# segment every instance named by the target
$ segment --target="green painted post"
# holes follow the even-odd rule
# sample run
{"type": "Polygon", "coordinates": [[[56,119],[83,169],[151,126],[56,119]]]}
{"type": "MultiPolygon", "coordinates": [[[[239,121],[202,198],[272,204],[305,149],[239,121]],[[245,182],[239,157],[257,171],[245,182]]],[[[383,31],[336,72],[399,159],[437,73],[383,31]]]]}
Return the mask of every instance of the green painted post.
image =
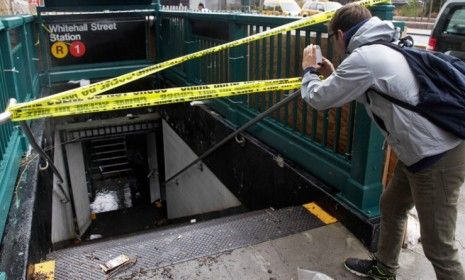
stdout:
{"type": "Polygon", "coordinates": [[[51,88],[52,82],[50,74],[51,70],[51,59],[50,52],[47,45],[48,39],[48,35],[44,27],[45,23],[44,19],[41,14],[41,9],[37,9],[37,20],[39,37],[40,45],[39,44],[41,55],[40,65],[41,71],[41,79],[40,84],[44,85],[47,84],[51,88]]]}
{"type": "MultiPolygon", "coordinates": [[[[189,54],[200,50],[200,40],[193,37],[191,21],[194,19],[190,19],[188,13],[184,18],[184,32],[183,30],[184,38],[184,49],[183,54],[189,54]]],[[[186,72],[188,82],[194,84],[198,84],[202,83],[200,75],[200,59],[195,59],[185,62],[185,74],[186,72]]]]}
{"type": "Polygon", "coordinates": [[[22,16],[22,24],[18,29],[20,37],[21,51],[17,54],[19,58],[18,63],[24,64],[22,66],[23,73],[20,73],[22,86],[24,91],[23,94],[23,101],[30,100],[33,96],[33,86],[32,79],[33,81],[32,70],[32,57],[30,47],[28,42],[31,35],[27,32],[26,24],[29,19],[25,16],[22,16]]]}
{"type": "Polygon", "coordinates": [[[22,101],[19,94],[20,90],[19,86],[21,86],[18,78],[18,74],[16,70],[11,48],[12,42],[8,30],[16,25],[16,20],[19,20],[19,18],[4,18],[2,19],[5,31],[0,41],[0,45],[1,53],[3,60],[5,69],[3,69],[5,74],[6,83],[6,87],[8,92],[8,98],[14,98],[18,100],[18,101],[22,101]]]}
{"type": "MultiPolygon", "coordinates": [[[[6,87],[6,83],[4,75],[5,74],[4,70],[4,66],[3,59],[1,54],[5,52],[0,44],[0,110],[4,110],[8,103],[8,93],[6,87]]],[[[11,128],[11,126],[4,125],[0,125],[0,163],[3,158],[8,139],[7,137],[11,128]]],[[[0,19],[0,42],[4,40],[6,33],[3,24],[0,19]]]]}
{"type": "MultiPolygon", "coordinates": [[[[229,50],[228,65],[229,81],[234,82],[247,81],[247,46],[243,45],[232,48],[229,50]]],[[[247,96],[238,96],[236,97],[224,98],[227,102],[229,110],[229,114],[228,118],[235,123],[240,123],[239,119],[241,119],[239,112],[238,107],[247,104],[247,96]]],[[[229,22],[229,40],[231,41],[246,37],[247,33],[246,25],[242,24],[238,24],[234,19],[229,22]]]]}
{"type": "MultiPolygon", "coordinates": [[[[230,49],[229,52],[228,62],[229,72],[229,81],[232,82],[240,81],[244,81],[248,80],[247,61],[247,45],[242,45],[230,49]]],[[[234,20],[229,22],[229,40],[231,41],[246,37],[247,35],[247,25],[239,24],[234,20]]],[[[236,101],[246,101],[247,97],[245,96],[230,98],[230,100],[236,101]]]]}
{"type": "MultiPolygon", "coordinates": [[[[151,2],[154,9],[153,15],[155,19],[155,28],[154,32],[155,36],[155,42],[154,46],[155,50],[155,55],[154,62],[159,64],[162,60],[161,54],[162,52],[162,48],[161,47],[162,43],[161,28],[162,26],[161,15],[160,11],[161,7],[160,0],[156,0],[151,2]]],[[[156,80],[158,81],[162,80],[161,77],[162,73],[157,73],[156,76],[156,80]]]]}
{"type": "Polygon", "coordinates": [[[158,12],[160,11],[161,7],[161,5],[160,0],[154,0],[156,1],[152,1],[151,5],[153,5],[155,12],[159,13],[158,12]]]}
{"type": "Polygon", "coordinates": [[[355,122],[350,175],[345,186],[340,195],[347,201],[369,216],[378,215],[379,196],[382,190],[382,186],[381,182],[383,158],[384,158],[383,146],[384,138],[377,127],[372,121],[361,104],[357,104],[355,111],[355,122]]]}
{"type": "MultiPolygon", "coordinates": [[[[244,81],[248,80],[247,61],[247,46],[243,45],[229,49],[229,57],[227,57],[228,69],[229,76],[228,78],[230,82],[239,81],[244,81]]],[[[212,101],[210,105],[218,111],[223,113],[228,120],[237,125],[240,125],[246,121],[240,111],[240,109],[246,108],[247,100],[247,96],[239,96],[237,97],[224,98],[212,101]]],[[[247,35],[247,26],[242,24],[243,25],[237,23],[234,16],[234,18],[228,22],[229,39],[230,41],[246,37],[247,35]]]]}
{"type": "Polygon", "coordinates": [[[394,15],[394,6],[392,5],[376,5],[378,6],[371,7],[370,10],[373,16],[376,16],[384,20],[392,20],[394,15]]]}
{"type": "Polygon", "coordinates": [[[28,73],[28,81],[31,94],[30,98],[35,97],[39,91],[37,81],[37,70],[36,63],[37,59],[35,56],[34,44],[33,39],[34,41],[34,35],[32,30],[31,25],[34,19],[33,15],[25,15],[22,16],[24,20],[23,33],[23,44],[25,56],[26,61],[27,61],[26,65],[28,73]]]}

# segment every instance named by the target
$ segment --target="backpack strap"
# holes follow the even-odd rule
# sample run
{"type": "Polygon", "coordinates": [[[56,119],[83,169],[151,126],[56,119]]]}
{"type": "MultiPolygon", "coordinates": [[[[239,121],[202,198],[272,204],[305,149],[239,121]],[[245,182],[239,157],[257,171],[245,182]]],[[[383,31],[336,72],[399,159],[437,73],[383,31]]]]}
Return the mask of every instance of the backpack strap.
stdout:
{"type": "Polygon", "coordinates": [[[416,106],[405,102],[386,94],[381,92],[374,88],[371,88],[366,92],[371,91],[372,91],[386,99],[391,102],[399,106],[409,110],[417,113],[420,114],[423,112],[416,107],[416,106]]]}
{"type": "Polygon", "coordinates": [[[361,46],[373,45],[377,44],[378,45],[383,45],[395,50],[399,51],[401,53],[405,56],[405,52],[403,48],[404,47],[410,47],[410,44],[413,44],[413,38],[412,40],[410,36],[408,36],[401,39],[400,39],[398,44],[390,43],[392,42],[383,41],[381,40],[368,43],[361,46]]]}
{"type": "MultiPolygon", "coordinates": [[[[365,44],[362,46],[368,45],[372,45],[377,44],[386,46],[399,52],[405,57],[405,51],[402,47],[409,47],[413,46],[413,39],[411,36],[407,36],[399,40],[399,44],[396,44],[385,41],[377,41],[365,44]]],[[[413,105],[405,102],[384,93],[383,93],[372,87],[368,89],[365,93],[366,95],[370,91],[372,91],[386,99],[391,102],[399,106],[422,115],[421,109],[420,111],[415,105],[413,105]]]]}

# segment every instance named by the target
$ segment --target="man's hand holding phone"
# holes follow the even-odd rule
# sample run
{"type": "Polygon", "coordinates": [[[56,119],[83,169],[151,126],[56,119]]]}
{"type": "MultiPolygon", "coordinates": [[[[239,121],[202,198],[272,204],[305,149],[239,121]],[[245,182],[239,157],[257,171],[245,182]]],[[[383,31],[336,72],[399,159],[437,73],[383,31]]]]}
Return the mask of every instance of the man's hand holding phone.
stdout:
{"type": "Polygon", "coordinates": [[[325,77],[329,76],[334,71],[334,67],[332,63],[328,60],[322,56],[321,50],[320,46],[311,44],[305,48],[303,52],[303,59],[302,64],[303,70],[310,68],[315,68],[319,74],[325,77]]]}

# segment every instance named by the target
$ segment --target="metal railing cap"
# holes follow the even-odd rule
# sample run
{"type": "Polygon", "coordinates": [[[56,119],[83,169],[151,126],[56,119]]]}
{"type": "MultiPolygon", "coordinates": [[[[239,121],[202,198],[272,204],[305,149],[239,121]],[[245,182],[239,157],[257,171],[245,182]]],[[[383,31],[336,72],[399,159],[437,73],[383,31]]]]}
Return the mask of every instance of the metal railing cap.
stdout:
{"type": "Polygon", "coordinates": [[[26,15],[22,15],[23,19],[24,19],[25,23],[29,23],[34,21],[35,20],[35,16],[34,15],[30,15],[28,14],[26,15]]]}
{"type": "Polygon", "coordinates": [[[13,16],[9,17],[4,17],[0,20],[2,21],[5,28],[10,29],[18,27],[24,25],[25,20],[24,19],[23,17],[19,16],[13,16]]]}

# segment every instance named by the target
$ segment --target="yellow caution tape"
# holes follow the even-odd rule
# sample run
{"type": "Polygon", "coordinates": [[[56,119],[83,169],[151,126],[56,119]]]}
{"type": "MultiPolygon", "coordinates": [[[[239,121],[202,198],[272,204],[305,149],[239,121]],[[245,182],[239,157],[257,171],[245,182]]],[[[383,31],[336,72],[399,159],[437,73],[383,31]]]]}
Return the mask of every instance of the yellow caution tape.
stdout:
{"type": "MultiPolygon", "coordinates": [[[[139,79],[184,62],[210,54],[255,41],[285,32],[329,21],[334,15],[334,10],[317,14],[309,17],[305,17],[299,20],[244,38],[233,41],[220,45],[183,56],[160,63],[138,70],[116,77],[85,86],[38,99],[24,103],[20,103],[14,106],[18,108],[23,108],[47,102],[51,100],[66,100],[83,99],[95,96],[101,93],[128,83],[139,79]]],[[[369,6],[389,2],[389,0],[362,0],[355,3],[365,6],[369,6]]]]}
{"type": "Polygon", "coordinates": [[[54,99],[27,107],[20,107],[14,106],[6,109],[12,113],[12,121],[18,121],[49,117],[67,116],[88,113],[126,109],[167,104],[215,98],[234,96],[246,94],[275,91],[291,90],[301,88],[301,78],[290,78],[288,79],[280,79],[227,83],[174,88],[146,91],[125,93],[93,96],[89,98],[77,98],[66,100],[54,99]]]}

